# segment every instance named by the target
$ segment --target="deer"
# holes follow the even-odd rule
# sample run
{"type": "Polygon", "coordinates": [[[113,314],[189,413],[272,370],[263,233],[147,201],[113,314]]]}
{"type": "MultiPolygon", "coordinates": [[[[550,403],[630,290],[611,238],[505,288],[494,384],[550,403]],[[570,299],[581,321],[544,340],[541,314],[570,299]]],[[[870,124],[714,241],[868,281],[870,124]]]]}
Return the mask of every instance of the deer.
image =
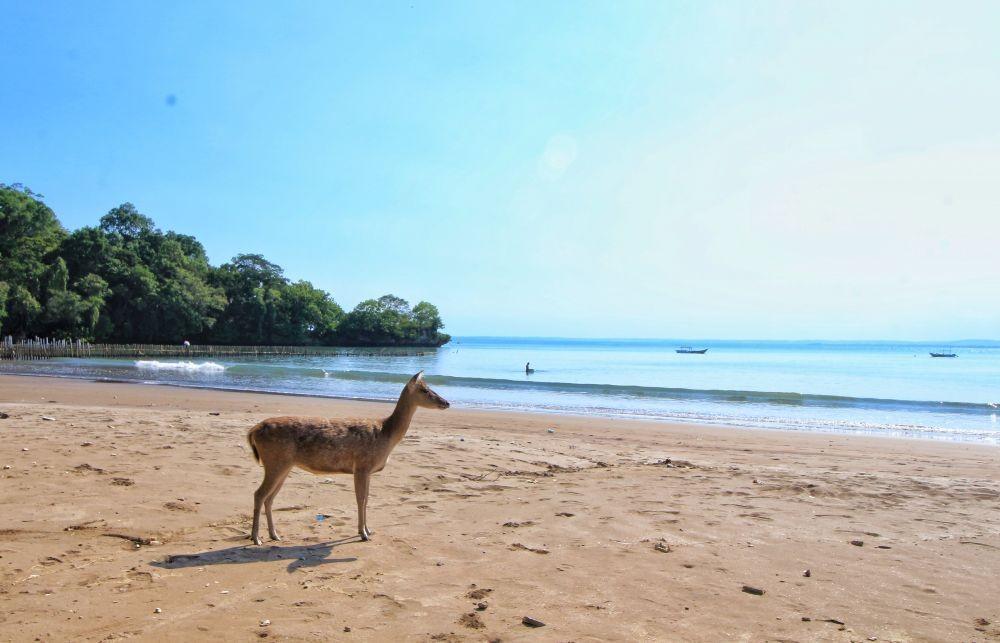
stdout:
{"type": "Polygon", "coordinates": [[[264,479],[254,494],[254,507],[251,538],[255,545],[263,545],[258,533],[261,509],[265,511],[270,539],[281,541],[275,529],[272,513],[272,503],[289,473],[295,466],[314,474],[353,474],[358,517],[358,534],[362,541],[369,541],[374,533],[367,527],[366,514],[371,475],[383,470],[393,449],[403,439],[418,408],[447,409],[451,404],[427,386],[421,370],[406,383],[391,415],[382,420],[342,420],[318,417],[283,416],[265,419],[249,430],[247,439],[255,460],[264,467],[264,479]]]}

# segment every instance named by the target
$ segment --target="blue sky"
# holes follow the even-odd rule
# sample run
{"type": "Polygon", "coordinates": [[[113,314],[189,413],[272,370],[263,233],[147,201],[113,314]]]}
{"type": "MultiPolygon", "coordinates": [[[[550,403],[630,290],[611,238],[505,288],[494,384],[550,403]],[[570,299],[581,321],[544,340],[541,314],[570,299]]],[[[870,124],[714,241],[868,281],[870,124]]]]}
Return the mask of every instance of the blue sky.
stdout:
{"type": "Polygon", "coordinates": [[[1000,126],[999,4],[884,2],[381,3],[374,9],[359,3],[181,2],[25,3],[0,0],[0,181],[24,183],[42,194],[69,228],[90,224],[119,202],[130,201],[162,227],[198,236],[216,264],[240,252],[258,252],[330,292],[345,307],[386,292],[438,304],[452,334],[644,337],[927,339],[1000,336],[1000,126]]]}

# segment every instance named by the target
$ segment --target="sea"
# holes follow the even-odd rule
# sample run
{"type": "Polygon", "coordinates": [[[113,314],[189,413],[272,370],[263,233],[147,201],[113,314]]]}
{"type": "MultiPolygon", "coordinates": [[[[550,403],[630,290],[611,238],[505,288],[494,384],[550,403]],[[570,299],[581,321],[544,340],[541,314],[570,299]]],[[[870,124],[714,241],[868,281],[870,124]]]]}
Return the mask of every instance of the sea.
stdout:
{"type": "Polygon", "coordinates": [[[657,420],[701,424],[960,441],[1000,445],[1000,342],[970,341],[943,343],[593,339],[461,337],[438,349],[343,349],[326,356],[219,359],[57,359],[34,362],[0,362],[0,373],[38,375],[358,399],[395,400],[405,380],[422,369],[428,382],[456,407],[657,420]],[[705,354],[678,354],[675,349],[684,346],[708,350],[705,354]],[[930,352],[956,352],[955,358],[932,358],[930,352]],[[524,371],[530,361],[533,373],[524,371]]]}

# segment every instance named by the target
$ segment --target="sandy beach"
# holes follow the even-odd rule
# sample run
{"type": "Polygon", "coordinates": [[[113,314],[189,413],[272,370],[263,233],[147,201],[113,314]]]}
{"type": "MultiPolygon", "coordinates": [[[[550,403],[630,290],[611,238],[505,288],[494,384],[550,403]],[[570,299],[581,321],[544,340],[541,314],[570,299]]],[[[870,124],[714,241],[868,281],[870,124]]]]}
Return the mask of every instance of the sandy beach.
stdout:
{"type": "Polygon", "coordinates": [[[125,384],[4,376],[0,378],[0,508],[0,640],[397,640],[1000,641],[1000,451],[995,446],[464,410],[421,411],[384,471],[374,477],[368,515],[375,539],[365,544],[355,536],[355,503],[350,477],[292,473],[275,503],[275,518],[285,540],[255,548],[248,541],[252,497],[262,472],[250,456],[245,431],[265,417],[290,414],[379,417],[389,413],[389,404],[125,384]],[[521,622],[526,615],[546,624],[532,629],[521,622]]]}

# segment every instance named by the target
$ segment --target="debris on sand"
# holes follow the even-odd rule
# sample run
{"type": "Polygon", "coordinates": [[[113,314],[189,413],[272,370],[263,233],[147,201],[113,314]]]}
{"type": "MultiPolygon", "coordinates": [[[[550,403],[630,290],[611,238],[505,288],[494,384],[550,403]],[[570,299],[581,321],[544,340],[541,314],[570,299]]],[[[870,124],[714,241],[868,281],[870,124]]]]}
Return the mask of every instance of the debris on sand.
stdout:
{"type": "Polygon", "coordinates": [[[97,529],[97,523],[103,522],[102,518],[82,523],[65,527],[63,531],[74,531],[90,529],[97,529]]]}
{"type": "Polygon", "coordinates": [[[0,419],[7,419],[10,417],[9,414],[8,414],[4,412],[0,412],[0,419]]]}
{"type": "Polygon", "coordinates": [[[481,629],[485,628],[485,624],[474,611],[462,615],[459,619],[459,624],[472,629],[481,629]]]}
{"type": "Polygon", "coordinates": [[[660,542],[655,543],[653,547],[654,550],[664,553],[671,553],[672,549],[670,545],[663,541],[658,541],[660,542]]]}
{"type": "Polygon", "coordinates": [[[742,592],[754,595],[761,596],[765,594],[765,590],[755,587],[747,585],[742,585],[742,592]]]}
{"type": "Polygon", "coordinates": [[[518,528],[516,527],[530,526],[535,524],[534,521],[528,520],[520,522],[514,521],[509,521],[503,524],[503,527],[518,528]]]}
{"type": "Polygon", "coordinates": [[[142,537],[118,533],[104,533],[103,536],[124,539],[132,542],[137,545],[147,545],[159,544],[159,541],[142,537]]]}
{"type": "Polygon", "coordinates": [[[529,547],[520,543],[513,543],[510,547],[511,550],[521,550],[528,551],[539,554],[548,554],[549,550],[541,548],[535,548],[529,547]]]}
{"type": "Polygon", "coordinates": [[[135,483],[133,479],[120,477],[112,478],[112,484],[118,486],[133,486],[135,483]]]}
{"type": "Polygon", "coordinates": [[[850,544],[856,546],[860,547],[864,545],[864,541],[856,539],[850,541],[850,544]]]}
{"type": "Polygon", "coordinates": [[[811,577],[811,573],[810,569],[805,569],[807,570],[804,570],[802,575],[807,578],[811,577]]]}
{"type": "Polygon", "coordinates": [[[44,421],[55,421],[56,418],[51,416],[44,416],[44,415],[40,418],[44,421]]]}
{"type": "Polygon", "coordinates": [[[537,619],[533,618],[529,616],[524,616],[522,619],[522,624],[526,626],[535,628],[540,627],[544,627],[545,623],[537,619]]]}
{"type": "Polygon", "coordinates": [[[575,514],[568,512],[560,512],[555,514],[558,517],[573,517],[575,514]]]}
{"type": "Polygon", "coordinates": [[[672,468],[694,468],[694,466],[691,462],[684,460],[677,460],[670,458],[666,458],[660,461],[652,462],[656,465],[660,465],[672,468]]]}
{"type": "Polygon", "coordinates": [[[478,589],[472,589],[466,594],[466,598],[474,600],[480,600],[484,598],[493,591],[491,588],[480,588],[478,589]]]}

